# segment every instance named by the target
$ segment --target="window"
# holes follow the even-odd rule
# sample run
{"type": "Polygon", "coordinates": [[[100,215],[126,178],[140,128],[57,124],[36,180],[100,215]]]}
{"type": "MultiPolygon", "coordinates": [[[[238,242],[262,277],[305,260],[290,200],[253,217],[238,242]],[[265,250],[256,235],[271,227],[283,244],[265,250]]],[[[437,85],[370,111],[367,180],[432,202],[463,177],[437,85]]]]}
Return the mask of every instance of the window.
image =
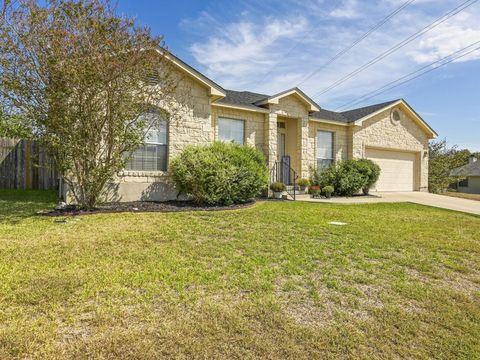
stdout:
{"type": "Polygon", "coordinates": [[[466,179],[463,179],[458,182],[458,186],[461,187],[466,187],[470,186],[468,184],[468,178],[464,178],[466,179]]]}
{"type": "Polygon", "coordinates": [[[317,168],[319,169],[328,166],[333,163],[333,139],[334,133],[325,131],[317,131],[317,168]]]}
{"type": "Polygon", "coordinates": [[[133,153],[126,166],[127,170],[148,171],[167,171],[167,150],[168,145],[167,138],[167,121],[157,112],[150,112],[142,115],[143,119],[150,125],[150,127],[145,136],[145,143],[136,150],[133,153]]]}
{"type": "Polygon", "coordinates": [[[244,144],[244,121],[242,120],[229,119],[223,118],[218,118],[218,140],[226,142],[232,142],[240,144],[244,144]]]}

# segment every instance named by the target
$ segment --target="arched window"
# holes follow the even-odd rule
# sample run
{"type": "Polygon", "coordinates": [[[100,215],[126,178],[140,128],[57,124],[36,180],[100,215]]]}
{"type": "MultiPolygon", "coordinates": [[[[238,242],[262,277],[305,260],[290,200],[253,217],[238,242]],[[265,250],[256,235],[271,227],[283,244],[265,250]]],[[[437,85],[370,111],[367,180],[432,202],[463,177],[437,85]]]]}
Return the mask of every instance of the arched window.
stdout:
{"type": "Polygon", "coordinates": [[[144,144],[135,151],[133,153],[126,165],[126,170],[147,171],[167,171],[168,137],[168,125],[164,115],[157,111],[152,111],[141,115],[142,119],[148,124],[149,128],[145,136],[144,144]]]}

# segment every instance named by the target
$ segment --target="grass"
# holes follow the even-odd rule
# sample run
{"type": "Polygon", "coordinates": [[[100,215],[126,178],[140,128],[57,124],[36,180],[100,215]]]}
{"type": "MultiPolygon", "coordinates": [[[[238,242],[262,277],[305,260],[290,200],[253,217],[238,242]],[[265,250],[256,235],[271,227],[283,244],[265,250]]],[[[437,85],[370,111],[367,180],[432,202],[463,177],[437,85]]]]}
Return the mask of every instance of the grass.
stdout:
{"type": "Polygon", "coordinates": [[[480,194],[475,194],[456,192],[446,192],[441,194],[443,195],[460,198],[468,199],[473,200],[480,201],[480,194]]]}
{"type": "Polygon", "coordinates": [[[0,358],[76,359],[89,358],[113,359],[202,358],[264,358],[277,359],[345,358],[364,359],[405,358],[480,359],[480,217],[410,204],[337,205],[294,202],[262,202],[252,208],[234,211],[174,213],[130,213],[87,216],[64,223],[55,223],[54,219],[31,216],[33,212],[53,204],[52,193],[0,191],[0,358]],[[332,220],[348,222],[348,226],[332,226],[327,223],[332,220]]]}

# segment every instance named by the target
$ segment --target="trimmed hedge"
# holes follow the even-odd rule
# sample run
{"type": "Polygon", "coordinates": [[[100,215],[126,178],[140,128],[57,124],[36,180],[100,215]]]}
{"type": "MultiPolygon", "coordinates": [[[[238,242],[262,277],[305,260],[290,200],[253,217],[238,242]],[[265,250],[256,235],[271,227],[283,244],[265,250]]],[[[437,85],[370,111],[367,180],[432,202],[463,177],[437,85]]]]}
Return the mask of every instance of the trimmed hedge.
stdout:
{"type": "Polygon", "coordinates": [[[180,155],[171,162],[170,168],[173,180],[180,194],[184,194],[192,198],[196,203],[210,205],[228,205],[247,202],[252,200],[268,185],[268,171],[263,154],[254,148],[247,146],[229,143],[217,142],[207,146],[187,146],[180,155]]]}

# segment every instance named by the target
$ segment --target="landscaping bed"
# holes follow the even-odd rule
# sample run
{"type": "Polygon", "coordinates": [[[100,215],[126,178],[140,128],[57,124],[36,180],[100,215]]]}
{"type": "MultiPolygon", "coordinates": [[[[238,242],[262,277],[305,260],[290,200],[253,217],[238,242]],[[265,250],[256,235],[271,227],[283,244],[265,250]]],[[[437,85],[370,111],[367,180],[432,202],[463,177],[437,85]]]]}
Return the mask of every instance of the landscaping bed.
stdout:
{"type": "Polygon", "coordinates": [[[255,203],[254,201],[246,203],[226,206],[206,206],[195,203],[191,201],[172,201],[160,202],[141,201],[137,202],[124,202],[106,203],[101,205],[94,209],[88,210],[81,209],[73,205],[68,205],[63,208],[58,208],[50,210],[44,210],[37,212],[37,215],[42,216],[49,216],[53,217],[64,216],[93,215],[91,214],[108,213],[137,212],[169,212],[192,211],[208,211],[231,210],[244,208],[253,206],[255,203]]]}

